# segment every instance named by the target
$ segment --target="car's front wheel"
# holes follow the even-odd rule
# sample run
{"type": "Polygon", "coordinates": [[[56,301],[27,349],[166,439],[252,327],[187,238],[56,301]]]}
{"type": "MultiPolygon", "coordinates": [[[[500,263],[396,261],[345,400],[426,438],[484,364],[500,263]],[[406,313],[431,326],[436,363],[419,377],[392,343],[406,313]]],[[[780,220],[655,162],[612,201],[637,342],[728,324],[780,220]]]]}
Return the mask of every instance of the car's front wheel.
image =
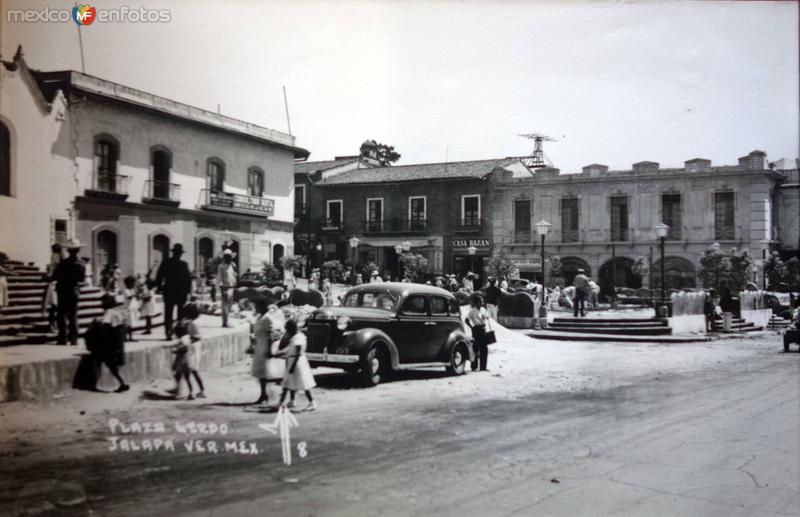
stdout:
{"type": "Polygon", "coordinates": [[[449,365],[447,367],[447,372],[453,375],[461,375],[465,373],[466,369],[466,363],[469,359],[469,355],[467,345],[463,343],[458,343],[451,349],[449,365]]]}
{"type": "Polygon", "coordinates": [[[375,386],[385,379],[390,368],[388,355],[383,347],[377,346],[372,346],[363,358],[361,368],[361,375],[363,382],[366,386],[375,386]]]}

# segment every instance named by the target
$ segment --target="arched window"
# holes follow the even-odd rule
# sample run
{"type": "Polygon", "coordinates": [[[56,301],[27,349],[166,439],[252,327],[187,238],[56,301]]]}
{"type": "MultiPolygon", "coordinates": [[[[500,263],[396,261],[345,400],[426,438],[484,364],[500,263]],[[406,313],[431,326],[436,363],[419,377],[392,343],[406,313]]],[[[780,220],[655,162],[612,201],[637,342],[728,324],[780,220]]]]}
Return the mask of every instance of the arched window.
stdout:
{"type": "Polygon", "coordinates": [[[117,235],[113,231],[107,230],[102,230],[96,234],[96,241],[94,265],[98,272],[102,270],[107,264],[115,264],[118,262],[117,249],[117,235]]]}
{"type": "Polygon", "coordinates": [[[263,196],[264,188],[264,174],[260,169],[253,167],[248,172],[248,194],[252,196],[259,197],[263,196]]]}
{"type": "Polygon", "coordinates": [[[210,158],[207,163],[208,189],[214,192],[224,192],[225,174],[225,168],[224,164],[221,160],[214,158],[210,158]]]}
{"type": "Polygon", "coordinates": [[[152,191],[152,197],[158,199],[170,199],[170,174],[172,158],[171,153],[165,148],[158,147],[154,149],[151,154],[152,178],[153,182],[152,191]]]}
{"type": "Polygon", "coordinates": [[[281,262],[284,255],[284,246],[280,244],[275,244],[273,248],[273,265],[276,267],[280,267],[282,266],[281,262]]]}
{"type": "Polygon", "coordinates": [[[0,195],[9,196],[11,195],[11,143],[10,132],[6,125],[0,122],[0,195]]]}
{"type": "Polygon", "coordinates": [[[169,258],[170,238],[162,234],[158,234],[152,237],[151,260],[151,269],[155,272],[161,264],[169,258]]]}

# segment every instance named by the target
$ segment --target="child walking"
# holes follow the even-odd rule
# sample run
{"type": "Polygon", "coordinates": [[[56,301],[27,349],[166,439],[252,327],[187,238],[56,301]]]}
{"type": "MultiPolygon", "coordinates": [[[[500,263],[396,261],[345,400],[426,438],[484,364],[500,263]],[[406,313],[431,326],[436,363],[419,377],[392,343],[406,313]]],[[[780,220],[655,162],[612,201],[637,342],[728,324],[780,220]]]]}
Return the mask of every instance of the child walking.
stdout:
{"type": "Polygon", "coordinates": [[[291,319],[286,322],[286,338],[288,338],[288,345],[280,354],[286,357],[286,367],[283,378],[282,385],[283,389],[280,401],[281,406],[285,405],[286,394],[290,393],[290,401],[285,407],[294,408],[294,402],[296,391],[304,390],[309,405],[303,411],[314,411],[317,407],[311,393],[311,389],[316,386],[310,365],[305,354],[307,343],[305,334],[298,330],[297,322],[291,319]]]}
{"type": "Polygon", "coordinates": [[[197,398],[205,398],[204,384],[199,374],[200,350],[200,343],[201,339],[199,329],[196,321],[199,317],[199,311],[195,304],[190,303],[184,306],[181,311],[181,319],[175,327],[175,333],[179,340],[173,347],[173,351],[176,355],[173,365],[176,386],[171,392],[176,394],[180,393],[180,379],[185,379],[189,392],[187,399],[191,400],[195,398],[191,381],[192,376],[198,386],[197,398]]]}

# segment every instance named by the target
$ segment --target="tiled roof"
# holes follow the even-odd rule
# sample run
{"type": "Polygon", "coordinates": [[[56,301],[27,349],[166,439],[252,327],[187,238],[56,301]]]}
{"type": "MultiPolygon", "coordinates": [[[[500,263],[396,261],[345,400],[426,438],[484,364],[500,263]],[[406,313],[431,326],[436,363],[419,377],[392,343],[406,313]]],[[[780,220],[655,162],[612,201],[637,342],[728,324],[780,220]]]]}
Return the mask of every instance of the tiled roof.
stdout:
{"type": "Polygon", "coordinates": [[[322,171],[347,164],[354,163],[357,159],[353,159],[349,160],[334,160],[310,162],[296,162],[294,165],[294,173],[304,174],[311,173],[318,171],[322,171]]]}
{"type": "Polygon", "coordinates": [[[495,159],[486,160],[440,163],[402,165],[396,166],[363,168],[345,172],[337,175],[322,179],[317,185],[368,184],[377,183],[387,183],[429,180],[482,179],[492,172],[495,167],[510,163],[514,159],[495,159]]]}

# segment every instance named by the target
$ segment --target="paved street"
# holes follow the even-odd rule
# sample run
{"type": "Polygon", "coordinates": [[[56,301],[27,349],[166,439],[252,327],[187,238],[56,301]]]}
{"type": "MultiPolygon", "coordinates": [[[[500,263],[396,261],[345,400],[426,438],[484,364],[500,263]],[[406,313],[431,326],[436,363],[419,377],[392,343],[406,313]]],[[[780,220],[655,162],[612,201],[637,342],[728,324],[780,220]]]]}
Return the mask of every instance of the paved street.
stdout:
{"type": "Polygon", "coordinates": [[[512,331],[498,330],[502,343],[492,349],[489,372],[450,378],[437,371],[406,373],[393,382],[370,389],[359,388],[351,376],[318,370],[318,412],[295,414],[300,427],[292,430],[293,464],[282,465],[280,441],[256,425],[274,421],[276,415],[255,413],[245,404],[258,396],[246,362],[206,376],[209,399],[192,401],[162,400],[168,380],[136,387],[128,394],[69,393],[51,402],[16,402],[0,405],[2,455],[0,514],[37,514],[48,509],[103,515],[751,515],[797,515],[800,511],[800,354],[781,354],[777,338],[676,345],[623,345],[534,341],[512,331]],[[191,421],[228,425],[228,433],[218,442],[245,441],[235,452],[187,452],[184,444],[191,437],[214,440],[215,436],[182,434],[182,424],[191,421]],[[175,452],[111,452],[109,436],[137,440],[174,437],[175,452]],[[164,433],[112,435],[107,424],[113,417],[128,425],[133,422],[164,423],[164,433]],[[299,442],[304,442],[307,455],[300,458],[299,442]]]}

